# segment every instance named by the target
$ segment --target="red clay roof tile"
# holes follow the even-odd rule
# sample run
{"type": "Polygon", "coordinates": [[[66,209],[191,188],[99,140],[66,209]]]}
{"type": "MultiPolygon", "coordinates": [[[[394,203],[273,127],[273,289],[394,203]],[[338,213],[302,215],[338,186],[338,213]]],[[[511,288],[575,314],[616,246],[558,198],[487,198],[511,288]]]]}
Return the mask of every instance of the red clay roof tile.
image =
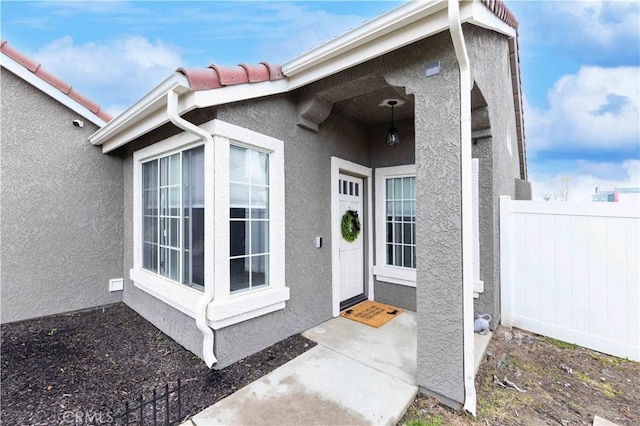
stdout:
{"type": "Polygon", "coordinates": [[[45,70],[41,65],[28,58],[9,46],[7,41],[2,40],[0,48],[1,52],[16,62],[23,66],[42,80],[47,83],[92,112],[105,122],[111,121],[112,117],[101,109],[99,105],[91,101],[74,90],[71,85],[64,82],[45,70]]]}
{"type": "Polygon", "coordinates": [[[519,25],[519,24],[515,17],[502,0],[481,0],[489,10],[497,16],[497,17],[508,25],[517,30],[519,25]]]}
{"type": "Polygon", "coordinates": [[[193,91],[214,89],[238,84],[253,83],[283,79],[284,77],[280,66],[273,65],[266,63],[261,63],[256,65],[251,65],[241,64],[233,67],[225,66],[220,66],[213,64],[204,69],[191,69],[179,68],[175,71],[186,76],[190,87],[193,91]]]}

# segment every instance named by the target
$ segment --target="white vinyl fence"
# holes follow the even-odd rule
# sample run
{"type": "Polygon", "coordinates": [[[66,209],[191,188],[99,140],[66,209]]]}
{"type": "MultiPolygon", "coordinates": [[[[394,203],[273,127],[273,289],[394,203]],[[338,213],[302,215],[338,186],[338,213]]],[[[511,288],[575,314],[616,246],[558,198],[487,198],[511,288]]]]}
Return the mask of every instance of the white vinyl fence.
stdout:
{"type": "Polygon", "coordinates": [[[501,303],[502,323],[620,357],[640,361],[640,206],[632,204],[514,201],[507,197],[500,198],[501,303]]]}

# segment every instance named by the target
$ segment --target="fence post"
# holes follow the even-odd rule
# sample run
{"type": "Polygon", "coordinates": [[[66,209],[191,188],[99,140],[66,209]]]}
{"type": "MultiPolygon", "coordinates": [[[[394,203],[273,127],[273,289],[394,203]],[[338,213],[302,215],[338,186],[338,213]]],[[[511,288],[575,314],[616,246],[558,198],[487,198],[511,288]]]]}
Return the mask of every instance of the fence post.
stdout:
{"type": "Polygon", "coordinates": [[[500,196],[500,284],[501,306],[501,323],[507,327],[512,327],[513,323],[513,301],[512,297],[513,291],[512,262],[511,256],[512,252],[511,244],[512,236],[511,211],[511,196],[500,196]]]}

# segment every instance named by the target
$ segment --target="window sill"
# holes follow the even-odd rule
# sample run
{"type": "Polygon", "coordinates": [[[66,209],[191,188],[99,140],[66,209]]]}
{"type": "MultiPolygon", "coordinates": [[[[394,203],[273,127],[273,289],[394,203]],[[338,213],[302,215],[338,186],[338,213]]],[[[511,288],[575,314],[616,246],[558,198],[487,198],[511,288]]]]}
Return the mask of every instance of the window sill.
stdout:
{"type": "MultiPolygon", "coordinates": [[[[219,329],[263,315],[285,308],[286,302],[290,297],[289,287],[269,288],[258,291],[230,297],[228,300],[218,301],[214,299],[207,308],[207,323],[214,329],[219,329]]],[[[136,287],[189,316],[195,319],[195,312],[197,304],[203,293],[194,289],[187,287],[143,270],[131,269],[130,276],[136,287]]]]}
{"type": "Polygon", "coordinates": [[[263,315],[285,308],[286,302],[290,297],[289,288],[284,287],[280,288],[267,288],[257,291],[234,296],[232,295],[228,300],[222,301],[214,301],[208,306],[207,313],[208,324],[214,329],[219,329],[263,315]]]}
{"type": "Polygon", "coordinates": [[[373,267],[373,272],[375,277],[378,281],[407,286],[416,288],[416,271],[412,269],[388,266],[387,265],[381,266],[377,265],[373,267]]]}

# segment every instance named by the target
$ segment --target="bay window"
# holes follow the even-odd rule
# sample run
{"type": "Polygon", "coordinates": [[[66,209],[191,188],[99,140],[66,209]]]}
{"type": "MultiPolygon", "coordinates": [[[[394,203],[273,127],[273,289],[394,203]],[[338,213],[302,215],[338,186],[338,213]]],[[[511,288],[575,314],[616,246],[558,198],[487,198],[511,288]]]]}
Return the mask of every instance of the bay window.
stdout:
{"type": "Polygon", "coordinates": [[[134,268],[129,272],[135,286],[190,316],[195,317],[195,308],[205,286],[213,286],[215,296],[207,311],[207,320],[212,328],[220,328],[283,308],[290,295],[284,281],[284,154],[282,141],[218,120],[213,120],[200,126],[211,134],[213,143],[204,143],[195,136],[185,132],[134,152],[134,268]]]}

